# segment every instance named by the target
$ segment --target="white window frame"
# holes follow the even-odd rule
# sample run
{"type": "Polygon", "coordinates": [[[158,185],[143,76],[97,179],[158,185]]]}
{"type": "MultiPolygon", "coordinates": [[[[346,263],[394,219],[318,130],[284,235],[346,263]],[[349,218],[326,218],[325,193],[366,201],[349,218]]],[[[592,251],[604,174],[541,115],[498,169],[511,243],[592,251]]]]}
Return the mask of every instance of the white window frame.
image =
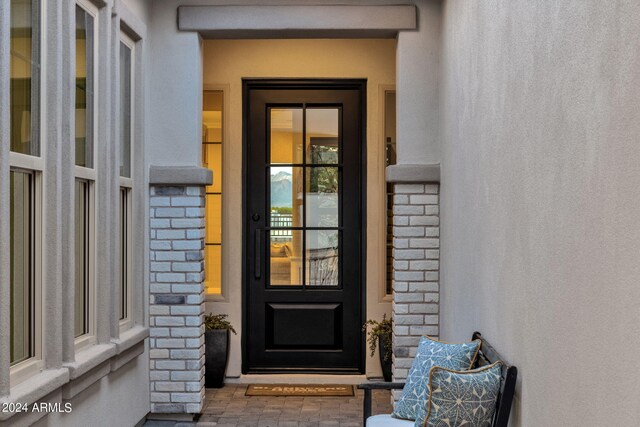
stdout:
{"type": "MultiPolygon", "coordinates": [[[[93,125],[92,140],[93,168],[78,166],[74,164],[74,190],[76,180],[84,180],[88,183],[89,205],[88,213],[89,231],[88,241],[89,253],[88,272],[87,276],[89,281],[87,288],[89,294],[87,312],[88,332],[74,339],[75,352],[96,344],[97,325],[96,309],[97,305],[96,292],[96,215],[95,209],[97,173],[96,169],[97,163],[97,124],[97,98],[98,92],[95,88],[95,84],[99,79],[100,72],[98,51],[99,18],[98,20],[99,9],[91,2],[87,0],[77,0],[75,4],[93,17],[93,78],[94,88],[92,88],[93,96],[92,100],[93,106],[92,111],[93,115],[92,119],[93,125]]],[[[75,202],[75,190],[73,199],[75,202]]],[[[72,36],[75,38],[75,31],[72,36]]],[[[74,55],[76,54],[74,47],[74,55]]]]}
{"type": "MultiPolygon", "coordinates": [[[[85,174],[76,174],[73,187],[75,190],[75,180],[81,180],[88,184],[88,228],[88,236],[87,236],[89,252],[88,261],[86,268],[88,269],[87,276],[89,282],[87,288],[88,296],[87,301],[88,305],[86,314],[87,328],[87,333],[78,337],[74,338],[74,343],[76,352],[92,345],[96,344],[96,326],[97,322],[96,311],[97,304],[95,283],[96,261],[96,253],[95,246],[96,240],[95,201],[96,185],[95,180],[90,180],[84,177],[85,174]]],[[[75,168],[80,168],[76,165],[75,168]]]]}
{"type": "Polygon", "coordinates": [[[44,158],[10,152],[10,170],[24,171],[32,174],[34,181],[32,191],[34,192],[33,197],[34,220],[33,229],[33,253],[35,258],[33,263],[34,273],[34,284],[33,319],[34,323],[33,332],[34,353],[32,357],[10,367],[10,383],[12,387],[39,373],[44,367],[42,348],[42,225],[42,187],[44,163],[44,158]]]}
{"type": "Polygon", "coordinates": [[[10,170],[22,170],[33,174],[33,208],[34,212],[33,237],[33,266],[34,272],[33,331],[34,355],[30,358],[9,367],[9,377],[10,387],[14,387],[42,371],[44,367],[42,334],[43,308],[42,300],[43,284],[42,278],[43,254],[42,248],[43,232],[42,228],[43,218],[43,174],[47,150],[47,146],[43,143],[42,119],[45,115],[46,104],[43,100],[44,89],[43,78],[47,73],[44,51],[46,47],[44,35],[46,30],[43,10],[45,6],[43,0],[39,2],[40,9],[38,13],[40,17],[38,30],[40,47],[39,51],[40,57],[39,94],[38,104],[39,112],[38,118],[40,122],[37,127],[39,140],[39,156],[35,156],[9,151],[9,158],[10,170]]]}
{"type": "MultiPolygon", "coordinates": [[[[120,205],[122,198],[122,190],[126,190],[126,218],[127,232],[125,245],[127,245],[127,261],[124,274],[126,275],[126,316],[120,320],[120,313],[122,305],[121,298],[119,299],[120,303],[117,308],[120,330],[122,332],[132,328],[134,319],[132,311],[133,307],[132,300],[132,263],[133,259],[132,252],[132,191],[132,187],[127,185],[123,185],[123,178],[121,177],[120,185],[118,193],[119,207],[119,213],[118,217],[120,218],[120,211],[123,207],[120,205]]],[[[118,295],[122,296],[122,285],[119,279],[118,295]]],[[[119,242],[121,242],[122,224],[120,224],[119,242]]],[[[121,269],[124,267],[121,264],[121,269]]]]}
{"type": "MultiPolygon", "coordinates": [[[[134,178],[135,153],[134,146],[137,142],[135,138],[136,115],[135,112],[137,83],[136,78],[136,42],[121,29],[118,40],[118,59],[120,55],[119,49],[121,48],[120,42],[124,44],[131,50],[130,87],[130,109],[131,113],[130,130],[130,151],[129,156],[130,164],[129,177],[124,177],[120,175],[120,165],[119,161],[117,170],[119,182],[118,192],[119,208],[121,209],[120,203],[121,199],[121,190],[126,189],[126,197],[127,209],[126,214],[127,228],[127,260],[125,273],[127,286],[126,291],[126,317],[119,320],[120,333],[134,327],[133,298],[133,266],[134,258],[132,254],[133,240],[133,199],[132,194],[134,190],[134,178]]],[[[118,318],[122,304],[121,298],[119,298],[120,303],[117,308],[118,318]]],[[[118,295],[122,295],[121,283],[120,285],[118,295]]],[[[120,85],[117,89],[118,96],[120,96],[120,85]]],[[[120,224],[120,233],[122,233],[122,224],[120,224]]],[[[120,159],[120,151],[118,151],[118,159],[120,159]]]]}

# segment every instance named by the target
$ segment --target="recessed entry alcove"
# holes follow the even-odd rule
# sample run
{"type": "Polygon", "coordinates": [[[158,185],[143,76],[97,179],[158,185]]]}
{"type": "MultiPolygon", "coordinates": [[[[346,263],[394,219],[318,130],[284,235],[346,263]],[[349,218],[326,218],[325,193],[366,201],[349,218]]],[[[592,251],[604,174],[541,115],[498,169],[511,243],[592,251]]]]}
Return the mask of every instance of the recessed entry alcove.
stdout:
{"type": "Polygon", "coordinates": [[[388,94],[395,94],[397,29],[416,28],[415,7],[296,7],[213,8],[234,20],[258,27],[267,21],[270,28],[256,28],[239,31],[226,27],[230,22],[209,14],[209,7],[180,7],[179,26],[181,30],[197,31],[202,35],[203,85],[203,107],[212,105],[207,100],[214,93],[223,101],[217,120],[205,109],[203,117],[204,165],[218,164],[219,173],[214,169],[214,187],[217,183],[215,210],[207,209],[207,226],[220,227],[219,240],[207,245],[209,277],[215,274],[217,285],[207,297],[206,311],[229,312],[234,323],[242,325],[241,336],[232,338],[232,356],[227,375],[232,377],[253,371],[249,359],[252,347],[261,346],[269,358],[275,346],[286,356],[286,347],[292,348],[296,335],[300,346],[311,345],[315,338],[318,346],[338,353],[345,350],[345,342],[352,346],[350,372],[356,374],[377,373],[378,363],[368,365],[361,325],[367,316],[379,318],[391,310],[387,270],[387,192],[385,180],[387,161],[387,139],[396,141],[384,133],[390,130],[389,122],[385,123],[385,101],[396,100],[388,94]],[[264,166],[248,165],[246,114],[247,100],[243,93],[243,79],[295,80],[358,80],[362,83],[358,100],[361,116],[352,118],[357,138],[340,142],[344,112],[339,101],[293,99],[270,103],[262,126],[273,125],[274,131],[266,137],[265,156],[261,161],[264,166]],[[308,118],[332,108],[336,113],[336,135],[325,132],[306,140],[314,146],[326,147],[324,158],[317,153],[315,161],[327,161],[335,148],[336,163],[321,170],[308,159],[301,162],[292,158],[283,163],[269,158],[279,131],[300,124],[300,133],[310,132],[308,118]],[[321,268],[330,294],[353,289],[353,303],[346,308],[337,296],[318,297],[319,293],[306,289],[314,268],[321,268]],[[302,295],[289,300],[258,298],[247,282],[256,276],[256,262],[265,289],[280,288],[274,295],[281,295],[299,285],[302,295]],[[248,226],[247,196],[259,193],[265,206],[283,192],[275,186],[284,187],[285,200],[282,206],[267,206],[257,215],[259,227],[248,226]],[[323,224],[335,230],[315,230],[313,197],[322,197],[325,206],[335,203],[334,224],[323,224]],[[301,325],[290,325],[287,333],[282,329],[304,306],[311,307],[307,320],[318,329],[306,331],[317,336],[306,343],[301,325]],[[353,174],[343,177],[342,151],[357,143],[351,162],[357,162],[353,174]],[[344,235],[353,224],[338,223],[345,209],[353,209],[358,232],[344,242],[344,235]],[[247,173],[257,167],[265,171],[257,185],[247,187],[247,173]],[[324,244],[322,264],[311,260],[311,245],[324,244]],[[220,159],[212,159],[208,136],[218,134],[221,149],[213,148],[220,159]],[[343,199],[342,189],[346,182],[356,186],[359,196],[343,199]],[[321,183],[319,190],[317,172],[336,185],[333,197],[321,183]],[[210,131],[206,119],[219,122],[220,130],[210,131]],[[309,209],[297,216],[304,203],[296,203],[296,198],[304,198],[309,209]],[[355,278],[347,283],[342,281],[346,270],[355,278]],[[363,13],[369,15],[368,25],[358,21],[363,13]],[[272,174],[263,168],[268,164],[279,173],[272,174]],[[285,177],[284,182],[273,183],[273,176],[285,177]],[[347,327],[353,329],[352,336],[343,336],[347,327]],[[359,258],[350,261],[355,249],[359,258]],[[286,309],[289,303],[299,308],[286,309]]]}

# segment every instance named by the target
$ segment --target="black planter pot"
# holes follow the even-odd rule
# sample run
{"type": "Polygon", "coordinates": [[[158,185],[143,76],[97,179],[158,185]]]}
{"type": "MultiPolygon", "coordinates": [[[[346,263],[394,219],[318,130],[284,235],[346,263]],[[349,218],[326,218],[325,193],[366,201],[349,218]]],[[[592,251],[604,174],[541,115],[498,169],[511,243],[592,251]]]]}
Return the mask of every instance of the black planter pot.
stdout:
{"type": "Polygon", "coordinates": [[[384,381],[389,382],[392,380],[392,358],[390,354],[387,360],[385,362],[386,350],[386,344],[387,340],[382,336],[378,336],[379,356],[383,374],[384,381]]]}
{"type": "Polygon", "coordinates": [[[205,387],[210,388],[223,388],[225,376],[228,360],[229,352],[229,343],[230,337],[229,330],[223,329],[205,330],[205,387]]]}

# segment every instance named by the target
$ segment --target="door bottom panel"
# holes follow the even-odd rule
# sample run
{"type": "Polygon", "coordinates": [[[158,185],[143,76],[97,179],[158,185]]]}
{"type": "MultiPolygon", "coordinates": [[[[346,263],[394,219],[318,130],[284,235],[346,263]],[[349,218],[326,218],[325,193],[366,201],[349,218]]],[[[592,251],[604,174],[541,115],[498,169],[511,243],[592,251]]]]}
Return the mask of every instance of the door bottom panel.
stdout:
{"type": "Polygon", "coordinates": [[[283,349],[296,350],[342,350],[342,304],[326,304],[272,303],[266,306],[266,351],[283,349]],[[324,325],[318,329],[317,325],[324,325]]]}

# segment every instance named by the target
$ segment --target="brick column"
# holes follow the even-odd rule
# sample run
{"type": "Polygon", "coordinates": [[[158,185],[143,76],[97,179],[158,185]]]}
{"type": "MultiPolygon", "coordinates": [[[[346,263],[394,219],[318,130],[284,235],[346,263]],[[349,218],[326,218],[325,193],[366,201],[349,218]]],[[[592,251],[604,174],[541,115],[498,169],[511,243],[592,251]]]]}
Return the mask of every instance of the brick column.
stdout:
{"type": "Polygon", "coordinates": [[[394,344],[393,375],[395,380],[404,380],[413,361],[419,340],[422,335],[439,337],[439,184],[398,184],[394,185],[393,228],[393,246],[394,268],[393,276],[394,296],[393,307],[394,329],[393,340],[394,344]]]}
{"type": "Polygon", "coordinates": [[[152,186],[150,196],[150,380],[151,413],[169,413],[197,414],[202,410],[204,398],[204,327],[203,323],[204,301],[203,281],[204,277],[204,218],[205,190],[203,186],[152,186]]]}

